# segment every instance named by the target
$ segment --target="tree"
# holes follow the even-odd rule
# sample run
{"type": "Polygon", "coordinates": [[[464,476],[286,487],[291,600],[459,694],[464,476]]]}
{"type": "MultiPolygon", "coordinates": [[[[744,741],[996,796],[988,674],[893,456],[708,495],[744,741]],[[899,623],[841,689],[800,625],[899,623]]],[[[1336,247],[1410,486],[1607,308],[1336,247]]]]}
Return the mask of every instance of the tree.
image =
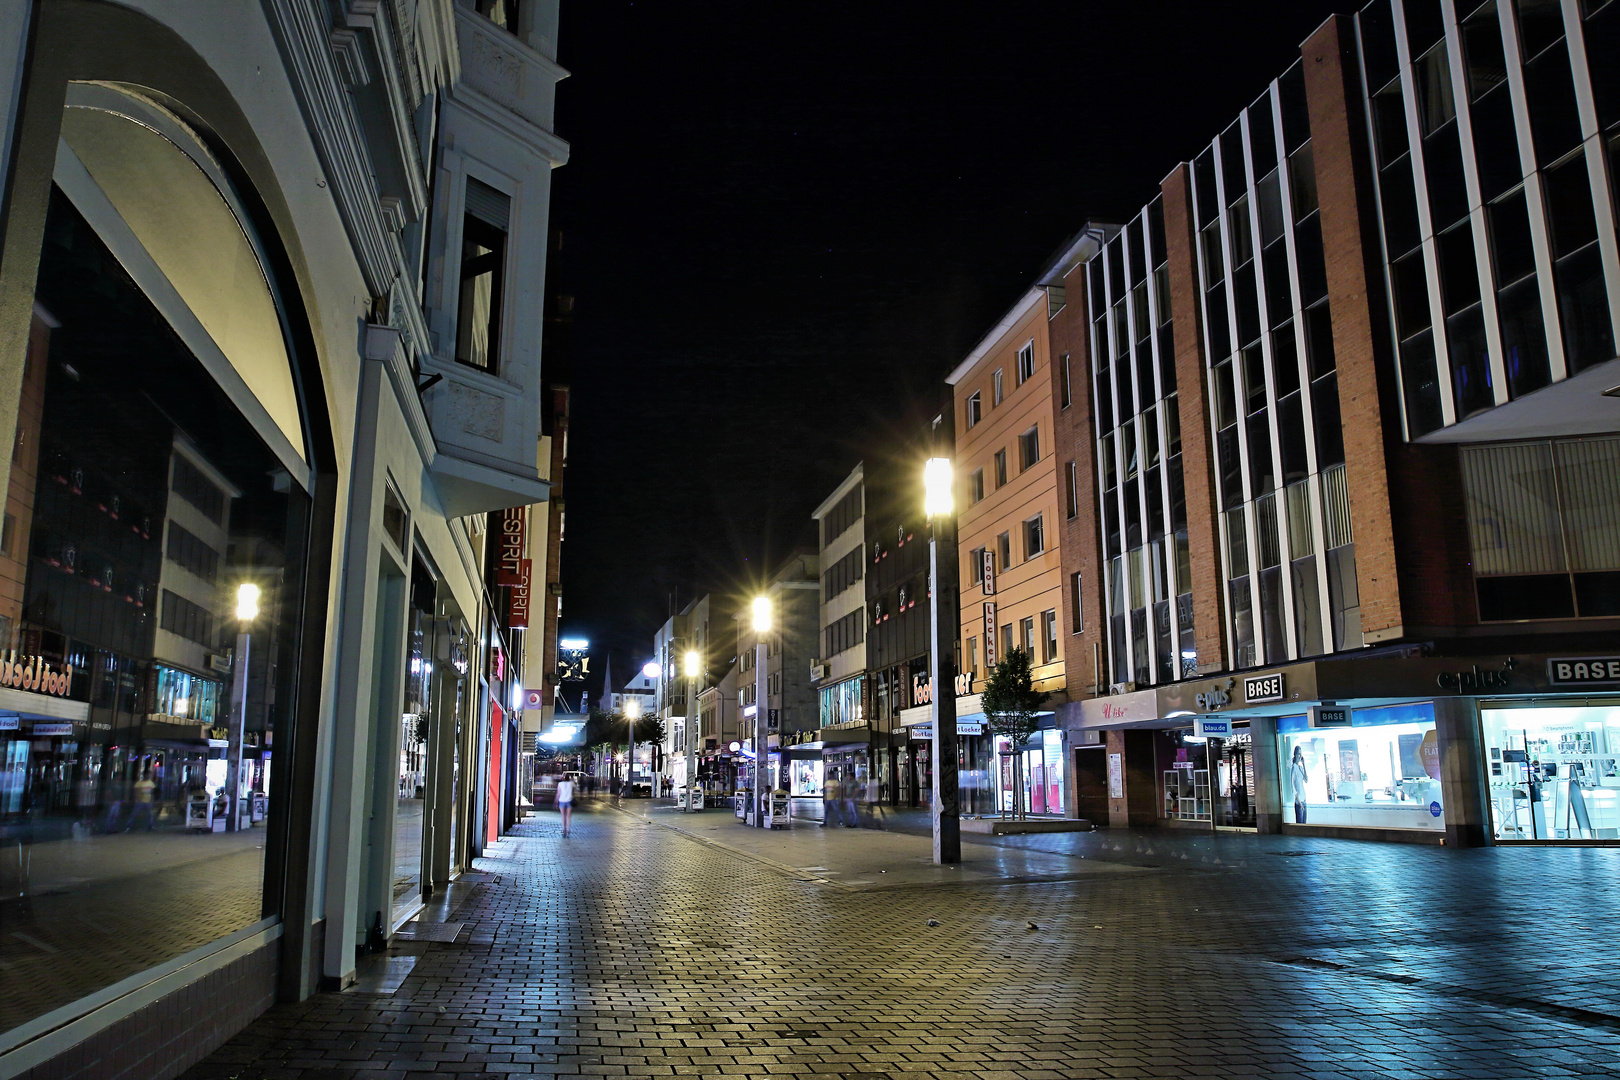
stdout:
{"type": "MultiPolygon", "coordinates": [[[[589,712],[584,730],[584,746],[598,754],[606,754],[615,762],[619,750],[626,747],[632,731],[631,718],[622,713],[594,709],[589,712]]],[[[642,714],[634,718],[633,729],[636,744],[654,743],[661,746],[665,736],[665,721],[657,714],[642,714]]],[[[631,774],[627,768],[626,777],[631,774]]]]}
{"type": "Polygon", "coordinates": [[[1038,711],[1051,695],[1034,689],[1030,654],[1021,648],[1014,647],[987,675],[981,701],[985,717],[993,733],[1008,738],[1014,751],[1015,791],[1015,816],[1022,818],[1025,813],[1023,804],[1020,749],[1038,729],[1038,711]]]}

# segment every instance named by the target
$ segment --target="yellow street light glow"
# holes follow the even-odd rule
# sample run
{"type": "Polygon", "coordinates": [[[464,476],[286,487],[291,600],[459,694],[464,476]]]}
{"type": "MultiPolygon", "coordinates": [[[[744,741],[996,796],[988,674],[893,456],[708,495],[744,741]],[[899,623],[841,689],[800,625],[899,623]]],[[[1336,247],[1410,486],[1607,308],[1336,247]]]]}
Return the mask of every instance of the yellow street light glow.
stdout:
{"type": "Polygon", "coordinates": [[[772,618],[770,598],[761,596],[754,599],[752,604],[753,620],[753,627],[756,633],[764,634],[770,631],[772,618]]]}
{"type": "Polygon", "coordinates": [[[936,457],[928,460],[925,465],[924,474],[925,498],[925,515],[930,518],[947,517],[953,513],[953,473],[950,459],[936,457]]]}
{"type": "Polygon", "coordinates": [[[695,650],[690,650],[685,653],[684,660],[684,674],[689,678],[695,678],[700,674],[701,660],[699,653],[695,650]]]}
{"type": "Polygon", "coordinates": [[[254,619],[258,616],[260,589],[255,583],[242,583],[237,589],[236,616],[238,620],[246,622],[254,619]]]}

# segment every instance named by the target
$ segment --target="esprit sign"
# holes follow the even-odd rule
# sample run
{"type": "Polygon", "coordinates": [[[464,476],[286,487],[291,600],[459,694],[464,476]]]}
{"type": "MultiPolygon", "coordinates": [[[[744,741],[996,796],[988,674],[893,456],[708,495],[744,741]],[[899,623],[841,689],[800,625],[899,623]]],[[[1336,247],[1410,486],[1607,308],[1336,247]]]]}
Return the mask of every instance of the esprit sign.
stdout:
{"type": "Polygon", "coordinates": [[[14,649],[0,654],[0,685],[55,696],[65,697],[70,693],[73,668],[72,664],[66,664],[60,672],[56,671],[40,656],[19,656],[14,649]]]}
{"type": "Polygon", "coordinates": [[[529,621],[529,601],[532,561],[527,558],[526,530],[528,517],[528,507],[513,507],[502,512],[498,537],[498,556],[496,566],[496,585],[509,587],[511,591],[508,598],[508,626],[514,629],[527,629],[529,621]]]}
{"type": "Polygon", "coordinates": [[[1548,660],[1548,673],[1549,683],[1555,686],[1578,686],[1620,683],[1620,656],[1601,656],[1574,658],[1552,658],[1548,660]]]}

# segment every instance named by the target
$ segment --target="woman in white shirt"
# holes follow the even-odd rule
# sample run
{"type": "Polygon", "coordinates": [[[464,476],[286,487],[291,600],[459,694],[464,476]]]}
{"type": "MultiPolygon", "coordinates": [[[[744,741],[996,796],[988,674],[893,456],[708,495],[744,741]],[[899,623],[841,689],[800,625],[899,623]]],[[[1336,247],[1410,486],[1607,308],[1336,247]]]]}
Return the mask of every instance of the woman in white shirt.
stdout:
{"type": "Polygon", "coordinates": [[[562,835],[566,838],[570,833],[572,804],[574,791],[574,782],[565,775],[557,784],[556,793],[557,806],[561,814],[562,824],[562,835]]]}

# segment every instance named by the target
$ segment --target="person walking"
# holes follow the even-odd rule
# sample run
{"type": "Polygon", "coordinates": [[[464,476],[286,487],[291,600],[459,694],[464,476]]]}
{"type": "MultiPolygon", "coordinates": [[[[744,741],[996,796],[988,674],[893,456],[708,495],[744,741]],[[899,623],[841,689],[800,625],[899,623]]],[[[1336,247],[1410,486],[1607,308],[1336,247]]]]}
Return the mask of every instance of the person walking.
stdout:
{"type": "Polygon", "coordinates": [[[822,827],[834,827],[840,823],[841,813],[841,794],[840,785],[836,775],[831,775],[825,781],[823,786],[824,814],[822,827]]]}
{"type": "Polygon", "coordinates": [[[880,828],[880,809],[882,805],[882,795],[881,786],[876,776],[869,776],[866,786],[867,815],[873,828],[880,828]]]}
{"type": "Polygon", "coordinates": [[[129,822],[124,831],[132,831],[139,820],[144,819],[147,832],[153,831],[155,822],[155,794],[157,785],[148,771],[134,785],[134,806],[129,822]]]}
{"type": "Polygon", "coordinates": [[[842,803],[844,815],[844,826],[850,828],[859,828],[857,800],[861,793],[861,789],[858,779],[852,775],[846,782],[841,785],[842,803]]]}
{"type": "Polygon", "coordinates": [[[556,801],[561,816],[562,828],[562,836],[567,839],[570,835],[572,807],[574,795],[574,783],[565,773],[558,782],[556,790],[556,801]]]}

